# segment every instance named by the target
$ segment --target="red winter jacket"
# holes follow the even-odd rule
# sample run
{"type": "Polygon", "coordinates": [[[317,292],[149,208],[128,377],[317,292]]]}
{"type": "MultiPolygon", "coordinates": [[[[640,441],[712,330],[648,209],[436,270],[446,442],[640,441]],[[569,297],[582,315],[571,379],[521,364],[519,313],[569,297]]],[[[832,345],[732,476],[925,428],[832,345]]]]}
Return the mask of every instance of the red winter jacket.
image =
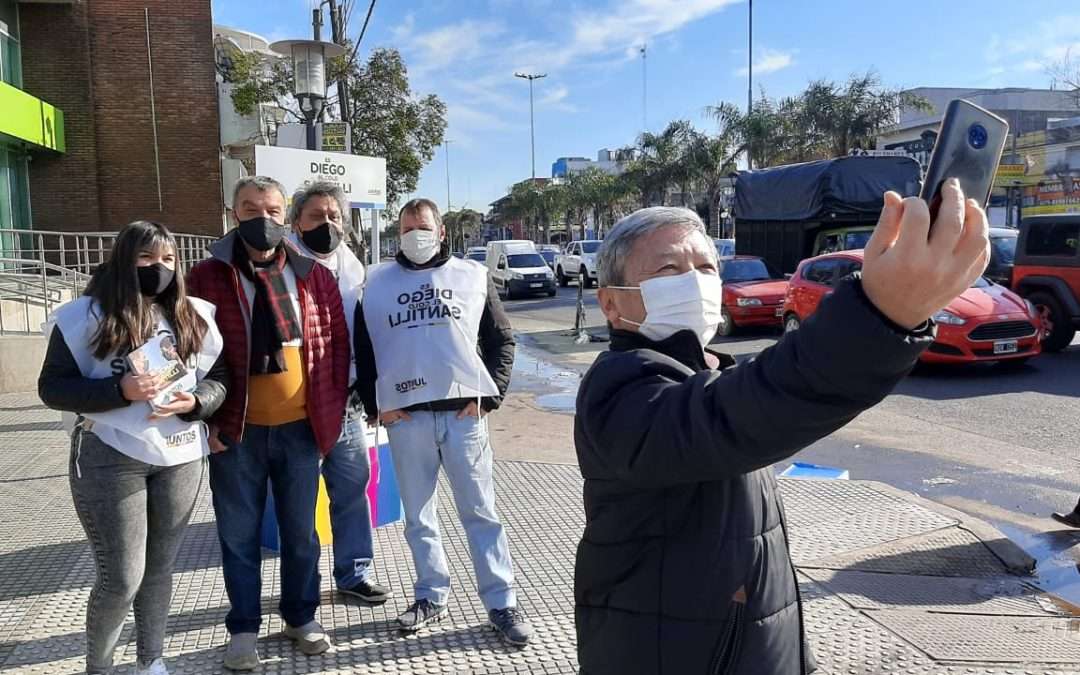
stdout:
{"type": "MultiPolygon", "coordinates": [[[[318,447],[323,455],[328,454],[340,436],[347,396],[350,352],[350,341],[337,282],[329,271],[285,242],[288,261],[296,277],[303,333],[303,357],[306,368],[306,400],[308,416],[318,447]]],[[[232,264],[234,241],[237,235],[234,230],[208,248],[212,257],[195,265],[187,276],[188,293],[216,305],[215,319],[224,340],[224,354],[231,377],[227,398],[209,422],[232,441],[242,440],[248,400],[249,356],[249,310],[238,271],[232,264]]]]}

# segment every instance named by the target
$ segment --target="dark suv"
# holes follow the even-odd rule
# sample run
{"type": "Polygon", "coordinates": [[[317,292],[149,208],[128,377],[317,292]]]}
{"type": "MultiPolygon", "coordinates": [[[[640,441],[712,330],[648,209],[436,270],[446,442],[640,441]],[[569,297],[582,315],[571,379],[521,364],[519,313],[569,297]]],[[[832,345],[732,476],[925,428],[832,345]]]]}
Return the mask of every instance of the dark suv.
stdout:
{"type": "Polygon", "coordinates": [[[1017,246],[1012,281],[1013,289],[1036,306],[1044,318],[1046,332],[1043,347],[1045,351],[1060,351],[1070,345],[1080,324],[1080,214],[1026,216],[1021,225],[1017,246]]]}

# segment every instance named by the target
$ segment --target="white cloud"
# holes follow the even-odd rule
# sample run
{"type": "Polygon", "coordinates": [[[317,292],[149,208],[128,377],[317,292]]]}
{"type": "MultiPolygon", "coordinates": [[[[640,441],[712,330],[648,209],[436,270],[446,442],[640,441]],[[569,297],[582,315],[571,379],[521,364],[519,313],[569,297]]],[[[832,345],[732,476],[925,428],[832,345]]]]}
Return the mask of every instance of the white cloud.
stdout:
{"type": "Polygon", "coordinates": [[[405,17],[401,24],[392,29],[391,33],[395,42],[402,42],[408,40],[413,34],[415,27],[415,14],[410,11],[405,17]]]}
{"type": "MultiPolygon", "coordinates": [[[[794,65],[794,52],[768,49],[762,49],[759,53],[757,60],[753,63],[753,71],[754,75],[763,75],[777,72],[794,65]]],[[[749,71],[747,67],[743,66],[735,71],[735,75],[746,76],[749,71]]]]}
{"type": "Polygon", "coordinates": [[[441,69],[452,65],[465,63],[476,59],[487,52],[487,45],[507,31],[501,22],[468,19],[454,24],[447,25],[427,32],[413,35],[409,41],[409,46],[419,57],[414,68],[419,71],[428,71],[441,69]]]}
{"type": "Polygon", "coordinates": [[[987,72],[992,76],[1013,74],[1022,75],[1047,70],[1070,54],[1075,58],[1080,52],[1080,15],[1060,15],[1028,26],[1024,30],[1011,32],[1005,37],[995,34],[990,37],[984,55],[989,67],[987,72]]]}

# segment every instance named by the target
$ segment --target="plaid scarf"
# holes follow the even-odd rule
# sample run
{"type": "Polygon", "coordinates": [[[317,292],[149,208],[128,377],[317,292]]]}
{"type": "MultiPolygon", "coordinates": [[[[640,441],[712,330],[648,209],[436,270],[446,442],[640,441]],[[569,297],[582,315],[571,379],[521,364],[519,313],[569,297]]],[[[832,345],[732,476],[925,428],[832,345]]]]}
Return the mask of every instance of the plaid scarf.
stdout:
{"type": "Polygon", "coordinates": [[[283,247],[279,247],[273,260],[263,266],[254,264],[242,242],[237,238],[234,253],[234,258],[238,271],[254,285],[255,293],[251,317],[251,336],[249,373],[253,375],[272,374],[286,372],[286,366],[283,351],[283,343],[301,339],[302,335],[299,319],[296,315],[284,273],[287,257],[283,247]]]}

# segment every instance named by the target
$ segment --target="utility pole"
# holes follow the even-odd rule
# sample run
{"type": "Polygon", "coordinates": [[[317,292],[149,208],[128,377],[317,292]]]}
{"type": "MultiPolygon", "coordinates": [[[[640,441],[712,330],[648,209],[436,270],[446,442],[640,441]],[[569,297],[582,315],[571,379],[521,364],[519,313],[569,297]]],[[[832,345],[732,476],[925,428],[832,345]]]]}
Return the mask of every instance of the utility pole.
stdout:
{"type": "Polygon", "coordinates": [[[647,120],[647,44],[643,44],[640,49],[642,61],[642,99],[643,121],[642,131],[646,133],[648,129],[647,120]]]}
{"type": "Polygon", "coordinates": [[[532,166],[532,178],[535,184],[536,175],[535,160],[535,136],[534,113],[534,101],[533,84],[534,80],[545,78],[547,74],[533,74],[515,73],[515,77],[529,80],[530,104],[530,130],[531,144],[532,166]]]}
{"type": "MultiPolygon", "coordinates": [[[[752,51],[753,39],[753,1],[749,0],[748,23],[748,88],[747,111],[748,116],[752,114],[753,99],[752,82],[753,55],[752,51]]],[[[752,170],[752,154],[748,145],[747,160],[747,168],[752,170]]]]}
{"type": "MultiPolygon", "coordinates": [[[[326,0],[330,8],[330,12],[332,35],[332,42],[342,46],[346,46],[345,27],[345,18],[344,13],[338,5],[338,0],[326,0]]],[[[337,80],[337,85],[339,104],[339,111],[343,122],[350,123],[347,72],[342,72],[337,80]]]]}

